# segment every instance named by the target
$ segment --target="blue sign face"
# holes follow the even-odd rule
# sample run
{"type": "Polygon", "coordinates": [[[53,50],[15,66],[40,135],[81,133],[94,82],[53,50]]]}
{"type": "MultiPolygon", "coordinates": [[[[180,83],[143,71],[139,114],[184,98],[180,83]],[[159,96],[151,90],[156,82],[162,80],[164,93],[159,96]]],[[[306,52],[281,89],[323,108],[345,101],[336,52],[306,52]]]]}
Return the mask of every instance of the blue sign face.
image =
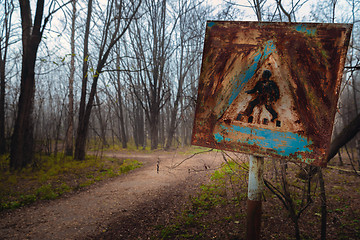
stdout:
{"type": "Polygon", "coordinates": [[[344,63],[352,26],[344,24],[309,24],[287,23],[231,22],[207,22],[202,68],[199,82],[198,97],[193,133],[192,144],[202,146],[302,162],[322,166],[326,165],[325,158],[329,147],[344,63]]]}

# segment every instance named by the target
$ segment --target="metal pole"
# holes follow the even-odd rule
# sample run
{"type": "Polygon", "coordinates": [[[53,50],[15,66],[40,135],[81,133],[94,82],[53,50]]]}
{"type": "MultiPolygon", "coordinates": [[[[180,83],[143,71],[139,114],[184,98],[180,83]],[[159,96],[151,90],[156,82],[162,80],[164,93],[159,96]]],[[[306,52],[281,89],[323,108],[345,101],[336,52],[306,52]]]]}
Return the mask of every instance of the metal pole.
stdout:
{"type": "Polygon", "coordinates": [[[265,158],[251,155],[250,158],[249,174],[248,189],[247,212],[247,240],[256,240],[260,239],[261,219],[261,215],[262,211],[261,209],[262,204],[261,200],[263,189],[263,171],[264,159],[265,158]]]}

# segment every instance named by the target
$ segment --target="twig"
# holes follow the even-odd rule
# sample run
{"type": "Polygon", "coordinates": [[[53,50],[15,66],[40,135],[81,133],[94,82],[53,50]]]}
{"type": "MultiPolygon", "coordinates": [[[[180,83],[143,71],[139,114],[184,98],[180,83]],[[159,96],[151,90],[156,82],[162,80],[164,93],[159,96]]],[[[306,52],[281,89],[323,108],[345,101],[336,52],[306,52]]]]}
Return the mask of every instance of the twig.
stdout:
{"type": "MultiPolygon", "coordinates": [[[[244,167],[246,166],[244,165],[239,164],[236,160],[235,162],[235,159],[230,156],[227,152],[223,151],[221,152],[224,154],[234,162],[244,169],[244,170],[248,171],[249,169],[248,167],[244,167]]],[[[246,163],[244,162],[242,161],[242,163],[246,163]]]]}
{"type": "Polygon", "coordinates": [[[351,165],[354,171],[357,176],[360,176],[357,172],[357,170],[356,170],[354,165],[353,164],[352,159],[348,151],[347,146],[348,145],[345,145],[345,149],[349,158],[351,165]]]}
{"type": "Polygon", "coordinates": [[[282,202],[286,209],[288,209],[288,207],[285,201],[285,197],[282,192],[281,192],[268,181],[265,179],[263,179],[264,181],[265,186],[274,194],[278,197],[278,199],[282,202]]]}
{"type": "Polygon", "coordinates": [[[179,163],[174,166],[170,167],[170,169],[172,169],[176,168],[189,159],[190,159],[199,154],[201,154],[213,151],[213,149],[209,149],[211,150],[208,150],[200,152],[195,153],[189,157],[186,158],[179,163]]]}

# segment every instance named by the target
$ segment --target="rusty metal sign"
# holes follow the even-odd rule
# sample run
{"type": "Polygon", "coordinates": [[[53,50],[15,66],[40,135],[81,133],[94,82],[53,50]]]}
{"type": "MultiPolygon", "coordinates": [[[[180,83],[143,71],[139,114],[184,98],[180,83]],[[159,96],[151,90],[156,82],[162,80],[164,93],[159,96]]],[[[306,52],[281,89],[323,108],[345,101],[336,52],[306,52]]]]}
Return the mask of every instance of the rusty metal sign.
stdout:
{"type": "Polygon", "coordinates": [[[232,22],[210,21],[207,24],[194,125],[192,139],[192,144],[202,146],[306,163],[319,166],[326,166],[325,158],[329,148],[339,92],[352,25],[348,24],[283,23],[257,22],[232,22]]]}

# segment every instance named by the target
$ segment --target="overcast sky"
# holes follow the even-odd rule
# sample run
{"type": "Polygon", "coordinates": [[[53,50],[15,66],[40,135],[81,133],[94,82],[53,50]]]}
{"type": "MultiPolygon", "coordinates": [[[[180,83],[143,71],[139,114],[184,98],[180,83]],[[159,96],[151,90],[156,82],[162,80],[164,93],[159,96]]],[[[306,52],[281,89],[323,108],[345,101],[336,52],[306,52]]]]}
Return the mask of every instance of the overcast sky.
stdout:
{"type": "MultiPolygon", "coordinates": [[[[311,11],[314,10],[314,6],[320,2],[328,3],[331,0],[324,0],[320,1],[316,0],[307,0],[297,13],[296,15],[297,19],[295,20],[299,22],[304,21],[315,21],[311,17],[311,11]]],[[[350,17],[350,14],[343,14],[346,13],[350,13],[350,7],[349,3],[345,0],[338,0],[336,10],[336,16],[335,22],[349,22],[353,20],[348,18],[350,17]]],[[[252,8],[246,7],[240,7],[244,11],[244,15],[239,16],[239,19],[235,19],[233,20],[256,21],[256,16],[252,8]]],[[[226,1],[224,0],[205,0],[208,4],[214,7],[216,12],[222,9],[222,5],[224,5],[226,1]]],[[[246,6],[251,6],[252,0],[231,0],[231,2],[241,5],[246,6]]],[[[277,2],[274,0],[267,0],[264,9],[268,6],[274,6],[277,2]]],[[[282,2],[286,10],[291,8],[286,5],[292,1],[286,0],[282,2]]],[[[304,0],[300,1],[304,3],[304,0]]],[[[298,1],[293,1],[296,2],[298,1]]]]}

